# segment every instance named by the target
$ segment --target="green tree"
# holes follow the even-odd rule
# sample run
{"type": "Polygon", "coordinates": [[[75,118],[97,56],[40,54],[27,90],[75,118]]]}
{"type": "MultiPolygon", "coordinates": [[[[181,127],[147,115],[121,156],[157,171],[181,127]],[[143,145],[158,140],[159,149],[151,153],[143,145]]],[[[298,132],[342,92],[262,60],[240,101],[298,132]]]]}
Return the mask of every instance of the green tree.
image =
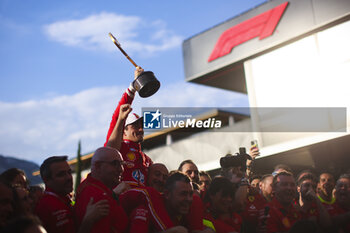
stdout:
{"type": "Polygon", "coordinates": [[[80,139],[78,143],[77,160],[75,168],[76,177],[75,186],[75,192],[76,192],[79,185],[81,181],[81,169],[82,165],[81,158],[81,142],[80,139]]]}

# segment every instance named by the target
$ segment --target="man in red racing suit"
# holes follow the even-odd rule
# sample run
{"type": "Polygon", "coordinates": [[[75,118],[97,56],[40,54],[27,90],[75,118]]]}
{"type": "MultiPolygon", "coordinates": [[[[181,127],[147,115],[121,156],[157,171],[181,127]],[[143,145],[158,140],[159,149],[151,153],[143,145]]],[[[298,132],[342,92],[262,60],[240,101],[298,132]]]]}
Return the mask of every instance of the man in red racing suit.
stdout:
{"type": "MultiPolygon", "coordinates": [[[[144,133],[143,128],[143,118],[134,113],[131,113],[131,105],[135,94],[135,90],[132,83],[122,96],[112,117],[105,144],[105,146],[109,146],[115,148],[120,151],[125,162],[122,180],[131,185],[136,186],[145,186],[148,173],[148,167],[153,164],[152,160],[145,154],[141,150],[141,146],[140,144],[143,140],[144,133]]],[[[143,71],[142,67],[137,67],[134,74],[135,74],[135,80],[143,71]]]]}

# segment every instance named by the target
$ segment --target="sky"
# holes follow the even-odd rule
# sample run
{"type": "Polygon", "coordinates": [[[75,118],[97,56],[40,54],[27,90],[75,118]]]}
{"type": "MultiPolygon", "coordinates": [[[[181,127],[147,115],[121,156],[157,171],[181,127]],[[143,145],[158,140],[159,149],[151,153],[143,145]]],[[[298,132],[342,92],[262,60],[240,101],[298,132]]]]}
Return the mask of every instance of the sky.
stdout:
{"type": "Polygon", "coordinates": [[[140,113],[142,107],[240,107],[249,105],[246,95],[185,82],[182,47],[183,41],[263,3],[266,0],[186,0],[117,1],[105,0],[96,1],[88,0],[65,0],[55,1],[33,0],[0,0],[0,154],[32,161],[40,165],[45,158],[55,155],[68,155],[70,159],[76,156],[78,141],[81,140],[82,153],[90,153],[103,144],[113,112],[122,94],[133,79],[134,66],[123,56],[108,36],[109,31],[117,38],[123,48],[137,64],[147,70],[153,71],[161,84],[160,90],[150,98],[136,97],[133,104],[134,111],[140,113]]]}

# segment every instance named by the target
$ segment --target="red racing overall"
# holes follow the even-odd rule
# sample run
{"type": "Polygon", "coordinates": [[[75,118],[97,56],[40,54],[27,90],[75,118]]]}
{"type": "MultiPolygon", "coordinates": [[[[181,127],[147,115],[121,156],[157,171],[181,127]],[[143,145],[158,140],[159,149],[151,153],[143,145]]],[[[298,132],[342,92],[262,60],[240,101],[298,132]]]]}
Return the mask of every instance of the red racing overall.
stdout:
{"type": "MultiPolygon", "coordinates": [[[[128,140],[123,140],[121,145],[120,152],[125,162],[123,175],[121,179],[131,185],[138,186],[145,186],[147,178],[148,172],[148,167],[153,164],[153,161],[145,154],[141,151],[141,147],[140,143],[136,143],[128,140]]],[[[135,91],[131,84],[130,86],[122,96],[115,111],[114,111],[108,132],[107,137],[105,144],[105,147],[109,139],[110,135],[111,135],[116,124],[118,118],[121,105],[128,104],[132,104],[134,97],[135,91]]]]}

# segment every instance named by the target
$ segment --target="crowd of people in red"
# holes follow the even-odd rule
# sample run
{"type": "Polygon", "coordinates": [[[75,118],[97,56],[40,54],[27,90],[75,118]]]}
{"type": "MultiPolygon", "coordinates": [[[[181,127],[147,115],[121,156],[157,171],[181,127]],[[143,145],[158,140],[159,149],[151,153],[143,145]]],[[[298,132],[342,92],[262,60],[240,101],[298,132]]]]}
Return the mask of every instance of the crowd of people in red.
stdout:
{"type": "MultiPolygon", "coordinates": [[[[165,164],[155,163],[141,150],[140,144],[143,140],[142,118],[130,111],[135,92],[132,84],[123,95],[113,115],[105,145],[96,150],[91,160],[91,172],[80,184],[76,192],[72,195],[73,187],[72,171],[67,161],[67,156],[55,156],[47,158],[40,166],[40,174],[45,185],[45,189],[38,187],[29,187],[24,172],[15,168],[7,170],[0,175],[0,232],[25,233],[43,232],[54,233],[107,233],[122,232],[139,233],[156,232],[179,233],[187,232],[200,233],[216,232],[220,233],[239,232],[253,233],[292,232],[350,232],[350,174],[343,174],[337,179],[330,173],[324,172],[317,176],[312,172],[307,170],[297,175],[286,165],[277,165],[272,173],[261,176],[253,176],[252,164],[259,153],[258,147],[252,147],[249,154],[251,159],[246,160],[243,166],[222,167],[222,174],[211,179],[210,175],[204,171],[199,172],[195,163],[191,160],[185,160],[179,166],[178,170],[169,172],[165,164]]],[[[137,66],[135,73],[135,78],[144,70],[137,66]]]]}

